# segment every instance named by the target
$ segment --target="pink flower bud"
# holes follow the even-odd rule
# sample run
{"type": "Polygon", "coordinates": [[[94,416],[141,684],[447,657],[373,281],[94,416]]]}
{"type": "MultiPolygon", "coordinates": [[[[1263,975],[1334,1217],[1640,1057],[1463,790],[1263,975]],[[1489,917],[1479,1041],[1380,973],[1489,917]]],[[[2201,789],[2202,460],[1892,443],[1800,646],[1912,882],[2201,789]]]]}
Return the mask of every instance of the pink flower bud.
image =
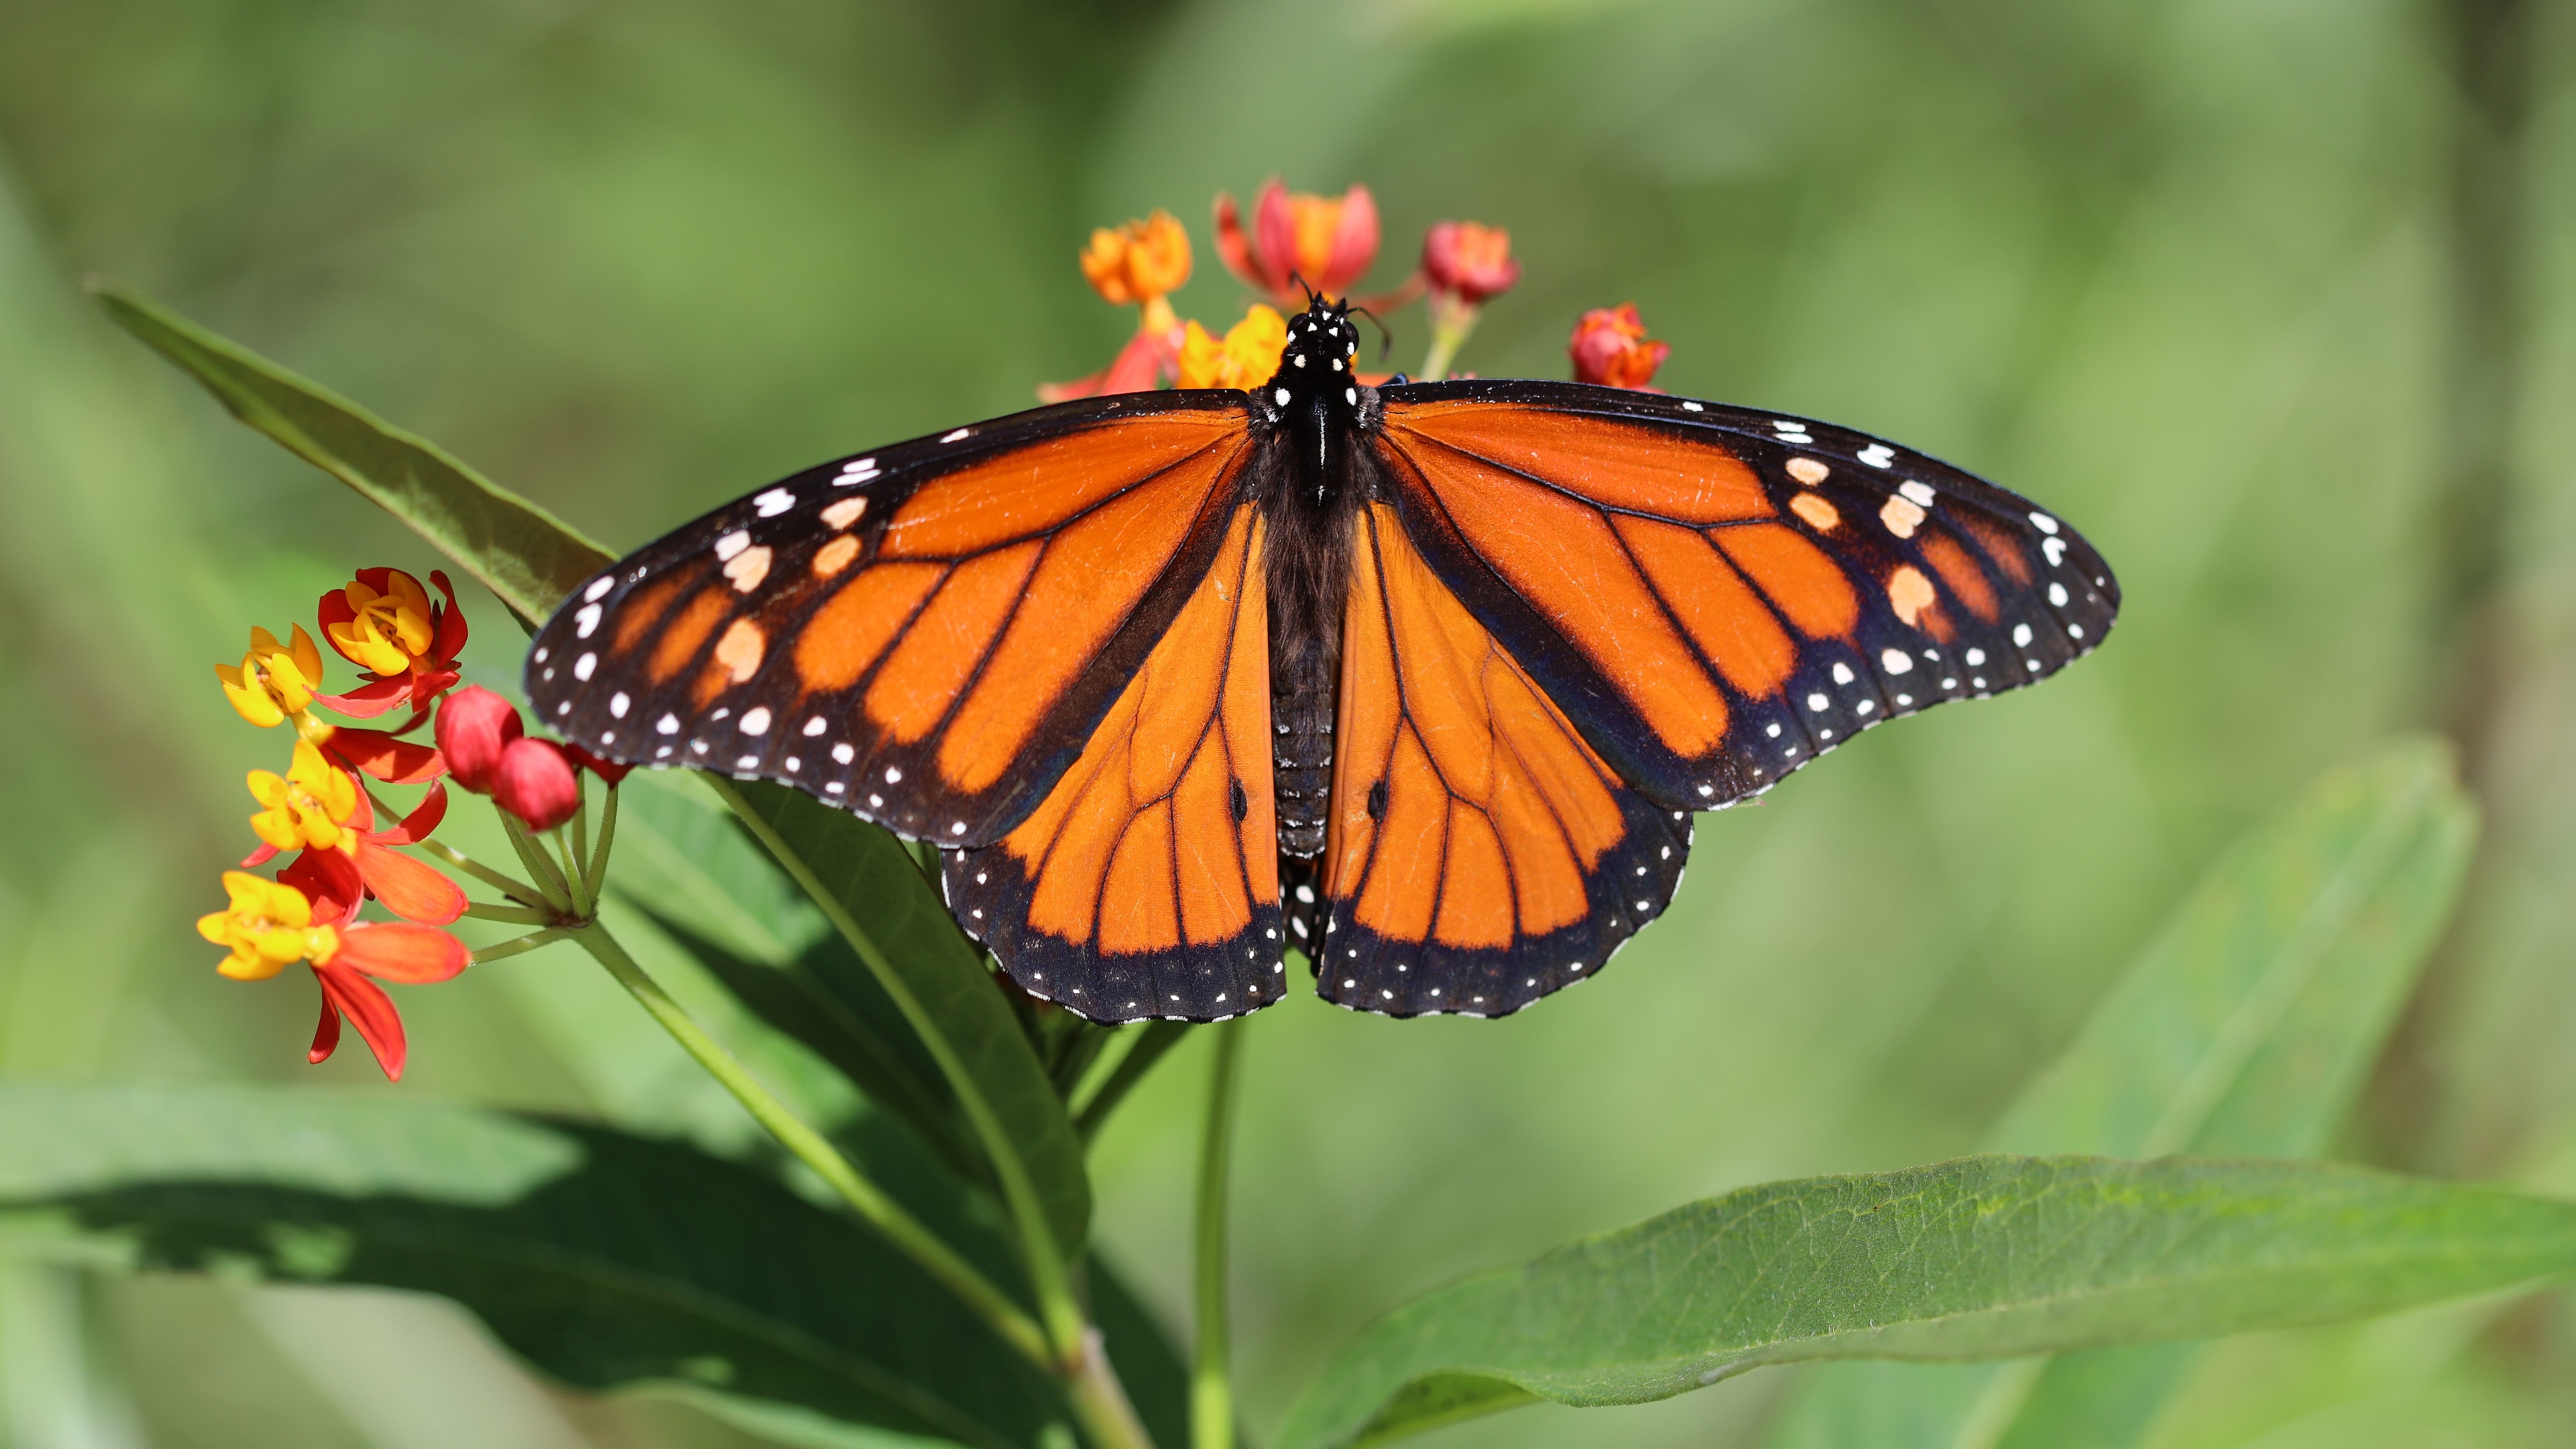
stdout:
{"type": "Polygon", "coordinates": [[[536,831],[550,830],[570,819],[579,807],[579,789],[574,766],[561,747],[550,741],[522,737],[507,744],[493,773],[491,792],[496,802],[536,831]]]}
{"type": "Polygon", "coordinates": [[[494,774],[508,745],[522,737],[523,730],[518,711],[506,699],[478,685],[449,694],[440,704],[434,726],[435,741],[453,779],[465,790],[488,794],[494,791],[494,774]]]}
{"type": "Polygon", "coordinates": [[[1475,306],[1510,289],[1517,281],[1520,263],[1511,256],[1509,232],[1470,221],[1442,221],[1432,226],[1426,235],[1421,264],[1433,291],[1448,294],[1475,306]]]}

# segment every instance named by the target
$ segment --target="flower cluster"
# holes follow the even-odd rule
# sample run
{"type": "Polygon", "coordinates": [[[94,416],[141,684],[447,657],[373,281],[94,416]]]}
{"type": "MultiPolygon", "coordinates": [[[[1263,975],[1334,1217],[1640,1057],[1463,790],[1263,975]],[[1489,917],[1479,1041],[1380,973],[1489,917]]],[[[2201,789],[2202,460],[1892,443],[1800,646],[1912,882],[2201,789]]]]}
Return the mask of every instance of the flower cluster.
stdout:
{"type": "Polygon", "coordinates": [[[409,573],[368,568],[320,601],[317,622],[333,649],[362,669],[362,685],[345,695],[324,694],[324,659],[311,634],[297,624],[286,643],[258,628],[240,664],[216,666],[225,695],[242,718],[263,729],[292,724],[295,737],[286,773],[254,769],[246,781],[258,809],[249,820],[261,845],[223,880],[230,904],[197,922],[202,937],[229,950],[218,971],[237,980],[263,980],[300,961],[310,967],[322,991],[321,1017],[307,1059],[319,1063],[336,1050],[344,1019],[355,1026],[389,1077],[399,1079],[407,1053],[402,1022],[378,981],[419,983],[449,980],[470,964],[466,945],[442,928],[465,915],[469,901],[453,880],[400,848],[424,842],[445,815],[445,765],[435,747],[402,737],[428,719],[441,694],[454,684],[468,630],[447,576],[433,572],[441,604],[409,573]],[[428,784],[418,805],[391,827],[380,829],[368,779],[391,784],[428,784]],[[361,719],[408,709],[409,719],[391,732],[325,721],[318,708],[361,719]],[[360,907],[372,898],[397,920],[361,920],[360,907]],[[272,878],[253,872],[287,851],[296,856],[272,878]]]}
{"type": "Polygon", "coordinates": [[[309,966],[322,990],[321,1018],[307,1057],[317,1064],[335,1051],[344,1021],[354,1025],[389,1078],[399,1079],[408,1053],[403,1023],[380,982],[416,984],[450,980],[476,958],[445,927],[470,914],[558,926],[580,924],[591,906],[606,848],[574,867],[588,889],[576,892],[560,870],[543,886],[525,886],[430,840],[449,808],[448,784],[494,798],[515,841],[526,844],[524,831],[553,832],[582,811],[581,771],[597,774],[613,789],[626,770],[554,742],[526,737],[516,708],[479,686],[456,690],[468,629],[447,575],[429,575],[443,603],[409,573],[370,567],[319,601],[316,623],[333,650],[361,670],[361,685],[344,694],[324,694],[324,658],[311,633],[296,624],[285,642],[258,628],[240,664],[216,666],[225,695],[240,716],[262,729],[291,724],[295,738],[285,773],[254,769],[246,781],[258,808],[249,821],[261,844],[223,879],[230,904],[198,921],[199,934],[229,951],[217,970],[236,980],[264,980],[299,962],[309,966]],[[477,907],[450,876],[409,852],[420,846],[501,886],[520,905],[477,907]],[[408,813],[383,828],[370,782],[428,787],[408,813]],[[391,731],[323,719],[322,709],[356,720],[408,713],[391,731]],[[271,876],[255,872],[289,852],[294,858],[271,876]],[[434,719],[434,744],[407,737],[434,719]],[[369,900],[395,920],[360,919],[369,900]]]}
{"type": "MultiPolygon", "coordinates": [[[[1335,196],[1291,192],[1274,176],[1255,193],[1249,222],[1230,193],[1215,198],[1215,247],[1227,270],[1257,295],[1242,317],[1221,333],[1178,315],[1169,297],[1191,278],[1192,262],[1187,230],[1167,211],[1093,232],[1079,259],[1086,281],[1111,304],[1137,307],[1138,328],[1107,367],[1075,382],[1040,385],[1039,397],[1048,402],[1158,388],[1251,388],[1275,373],[1286,342],[1285,315],[1303,310],[1310,296],[1350,300],[1356,310],[1382,317],[1421,299],[1428,313],[1430,344],[1418,377],[1443,379],[1489,302],[1514,288],[1521,272],[1507,231],[1471,220],[1443,220],[1427,229],[1415,271],[1392,289],[1371,295],[1353,292],[1376,262],[1382,236],[1376,201],[1365,185],[1335,196]]],[[[1669,348],[1646,338],[1633,304],[1585,312],[1569,344],[1578,380],[1645,390],[1669,348]]],[[[1374,385],[1387,377],[1362,373],[1359,379],[1374,385]]]]}

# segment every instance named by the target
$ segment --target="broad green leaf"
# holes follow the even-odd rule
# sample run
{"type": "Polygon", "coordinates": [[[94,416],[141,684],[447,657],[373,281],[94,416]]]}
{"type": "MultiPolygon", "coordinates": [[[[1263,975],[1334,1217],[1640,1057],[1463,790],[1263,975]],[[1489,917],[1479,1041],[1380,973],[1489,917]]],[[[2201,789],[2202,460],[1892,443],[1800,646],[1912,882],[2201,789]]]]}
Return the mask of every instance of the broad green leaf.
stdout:
{"type": "Polygon", "coordinates": [[[1067,1112],[995,978],[927,887],[917,861],[894,835],[783,786],[709,778],[784,869],[796,879],[876,977],[940,1067],[995,1166],[1006,1202],[1025,1193],[1068,1262],[1079,1258],[1088,1230],[1090,1199],[1081,1146],[1067,1112]]]}
{"type": "Polygon", "coordinates": [[[740,955],[774,965],[789,961],[832,932],[821,914],[748,834],[717,793],[707,789],[694,771],[637,770],[622,788],[610,888],[663,921],[674,921],[740,955]]]}
{"type": "MultiPolygon", "coordinates": [[[[2397,745],[2363,766],[2330,774],[2281,820],[2225,853],[2058,1061],[2032,1081],[1989,1138],[1988,1147],[2003,1152],[2316,1156],[2344,1117],[2453,904],[2471,847],[2475,819],[2442,746],[2423,740],[2397,745]]],[[[1772,1439],[1773,1449],[1822,1449],[1861,1441],[1894,1449],[2118,1449],[2141,1442],[2159,1406],[2193,1366],[2195,1348],[2165,1345],[2090,1353],[2060,1364],[1934,1368],[1877,1362],[1834,1365],[1811,1374],[1772,1439]]]]}
{"type": "MultiPolygon", "coordinates": [[[[720,796],[749,824],[900,1001],[990,1151],[1011,1155],[995,1169],[1006,1185],[1019,1179],[1067,1257],[1077,1256],[1088,1224],[1089,1196],[1077,1140],[1060,1101],[983,966],[907,853],[884,831],[779,788],[718,782],[720,796]],[[793,826],[793,841],[776,836],[780,821],[793,826]]],[[[429,444],[379,421],[352,404],[123,288],[102,284],[97,290],[112,316],[203,383],[236,415],[397,515],[477,577],[526,619],[543,619],[568,588],[607,563],[610,556],[539,509],[476,474],[429,444]]]]}
{"type": "Polygon", "coordinates": [[[904,1121],[949,1172],[968,1182],[990,1187],[990,1174],[973,1134],[942,1074],[884,988],[839,935],[825,935],[794,960],[776,965],[743,957],[678,922],[656,916],[657,924],[750,1010],[775,1029],[806,1046],[848,1078],[876,1106],[904,1121]]]}
{"type": "Polygon", "coordinates": [[[1376,1442],[1530,1395],[1574,1405],[1635,1403],[1671,1396],[1762,1364],[1829,1358],[1979,1360],[2332,1321],[2576,1271],[2576,1204],[2328,1165],[2278,1162],[1984,1156],[1893,1173],[1772,1183],[1740,1190],[1438,1290],[1382,1319],[1345,1350],[1292,1410],[1279,1449],[1376,1442]]]}
{"type": "Polygon", "coordinates": [[[201,383],[229,412],[400,518],[489,588],[525,621],[542,621],[570,588],[614,557],[534,505],[489,483],[436,445],[375,418],[364,409],[117,284],[100,281],[91,286],[112,319],[201,383]]]}
{"type": "Polygon", "coordinates": [[[363,1284],[443,1294],[478,1314],[501,1340],[554,1377],[592,1390],[675,1382],[803,1408],[838,1419],[985,1446],[1035,1445],[1063,1415],[1053,1387],[890,1246],[766,1176],[677,1143],[469,1108],[208,1084],[82,1086],[0,1083],[0,1224],[10,1247],[111,1267],[215,1271],[321,1284],[363,1284]]]}

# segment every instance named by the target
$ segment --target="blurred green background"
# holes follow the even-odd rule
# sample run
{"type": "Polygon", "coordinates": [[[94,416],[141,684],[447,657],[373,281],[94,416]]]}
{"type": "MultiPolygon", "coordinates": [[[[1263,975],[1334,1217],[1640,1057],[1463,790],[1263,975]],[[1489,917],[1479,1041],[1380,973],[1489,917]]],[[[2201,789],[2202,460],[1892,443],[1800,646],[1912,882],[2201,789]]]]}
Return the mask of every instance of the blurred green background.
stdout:
{"type": "MultiPolygon", "coordinates": [[[[2487,816],[2466,905],[2344,1141],[2357,1159],[2522,1181],[2576,1152],[2576,316],[2576,16],[2540,0],[2295,0],[1159,3],[463,0],[0,0],[0,1073],[282,1080],[574,1110],[736,1142],[747,1127],[581,956],[548,951],[405,994],[414,1069],[388,1089],[360,1050],[308,1069],[309,987],[226,983],[189,927],[250,839],[240,773],[285,752],[226,708],[209,670],[364,564],[437,561],[350,493],[241,428],[103,322],[74,286],[108,272],[432,438],[611,545],[624,548],[812,460],[1022,407],[1035,383],[1100,367],[1133,322],[1083,287],[1073,257],[1090,228],[1164,205],[1190,224],[1200,266],[1179,307],[1220,327],[1245,301],[1209,247],[1213,192],[1371,185],[1388,224],[1376,285],[1400,279],[1428,222],[1463,215],[1510,227],[1526,270],[1461,358],[1480,373],[1559,376],[1576,312],[1631,299],[1674,349],[1664,386],[1866,427],[1980,470],[2076,521],[2120,570],[2126,616],[2107,649],[2046,688],[1877,730],[1755,807],[1704,818],[1681,899],[1601,983],[1504,1022],[1384,1022],[1294,999],[1253,1026],[1238,1185],[1238,1355],[1257,1428],[1371,1314],[1445,1278],[1745,1182],[1924,1162],[1960,1152],[2070,1032],[2216,850],[2329,767],[2408,727],[2450,731],[2487,816]]],[[[15,1446],[677,1446],[751,1441],[669,1400],[588,1401],[529,1380],[459,1312],[418,1299],[0,1268],[0,1441],[15,1446]]],[[[2375,1358],[2365,1331],[2246,1339],[2207,1359],[2158,1445],[2565,1444],[2576,1440],[2576,1316],[2560,1295],[2375,1358]]],[[[1202,1053],[1190,1047],[1145,1090],[1097,1153],[1106,1240],[1179,1326],[1186,1322],[1186,1180],[1202,1053]]],[[[1448,1431],[1428,1444],[1752,1445],[1792,1377],[1776,1370],[1639,1410],[1528,1410],[1448,1431]]],[[[470,595],[473,679],[512,687],[518,638],[489,598],[470,595]]],[[[1398,366],[1426,341],[1419,310],[1396,314],[1398,366]]]]}

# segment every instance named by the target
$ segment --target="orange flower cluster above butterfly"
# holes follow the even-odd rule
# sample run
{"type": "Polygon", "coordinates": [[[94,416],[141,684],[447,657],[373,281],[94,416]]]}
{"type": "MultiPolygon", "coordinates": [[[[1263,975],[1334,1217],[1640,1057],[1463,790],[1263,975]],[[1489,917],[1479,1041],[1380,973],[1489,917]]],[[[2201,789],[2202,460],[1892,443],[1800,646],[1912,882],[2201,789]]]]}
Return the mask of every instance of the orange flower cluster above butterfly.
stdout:
{"type": "Polygon", "coordinates": [[[410,573],[371,567],[319,600],[316,623],[334,651],[362,670],[360,686],[344,694],[324,694],[325,660],[312,635],[298,623],[285,643],[257,628],[240,664],[216,666],[226,698],[243,718],[262,729],[292,724],[294,740],[286,773],[254,769],[246,781],[258,808],[249,821],[261,844],[222,878],[230,904],[199,919],[199,935],[229,950],[217,969],[234,980],[264,980],[297,963],[309,965],[321,989],[323,1007],[307,1059],[317,1064],[334,1054],[344,1021],[354,1025],[389,1078],[399,1080],[408,1054],[400,1013],[378,982],[422,984],[452,979],[477,957],[445,927],[470,914],[559,925],[575,901],[479,867],[431,838],[448,809],[447,781],[494,798],[509,820],[531,831],[553,831],[581,809],[577,770],[587,766],[614,784],[625,771],[548,742],[522,738],[514,709],[478,687],[452,694],[469,631],[447,575],[431,572],[441,603],[410,573]],[[520,906],[478,907],[458,884],[408,850],[422,847],[503,888],[520,906]],[[382,829],[372,782],[427,786],[415,806],[382,829]],[[389,732],[325,720],[319,710],[364,720],[407,710],[408,719],[389,732]],[[435,717],[437,745],[404,738],[435,717]],[[255,873],[289,851],[295,858],[272,876],[255,873]],[[370,900],[395,920],[361,919],[370,900]]]}
{"type": "MultiPolygon", "coordinates": [[[[1249,389],[1275,373],[1287,342],[1286,314],[1303,310],[1309,293],[1352,302],[1354,309],[1379,318],[1424,299],[1432,337],[1419,378],[1443,379],[1490,301],[1512,289],[1521,273],[1507,230],[1472,221],[1444,220],[1428,228],[1416,270],[1395,288],[1372,295],[1352,292],[1376,261],[1382,234],[1374,197],[1357,184],[1338,196],[1291,192],[1274,176],[1255,194],[1250,227],[1230,193],[1215,201],[1216,247],[1227,269],[1259,296],[1222,335],[1178,315],[1168,298],[1192,276],[1191,250],[1185,227],[1166,210],[1093,233],[1079,260],[1084,276],[1105,301],[1138,309],[1138,329],[1106,368],[1076,382],[1041,384],[1037,395],[1046,402],[1172,387],[1249,389]]],[[[1580,380],[1644,389],[1668,350],[1663,343],[1645,341],[1632,303],[1616,313],[1635,326],[1632,346],[1613,355],[1585,337],[1614,313],[1602,308],[1585,314],[1570,347],[1580,380]]],[[[1388,375],[1358,374],[1363,384],[1383,383],[1388,375]]]]}

